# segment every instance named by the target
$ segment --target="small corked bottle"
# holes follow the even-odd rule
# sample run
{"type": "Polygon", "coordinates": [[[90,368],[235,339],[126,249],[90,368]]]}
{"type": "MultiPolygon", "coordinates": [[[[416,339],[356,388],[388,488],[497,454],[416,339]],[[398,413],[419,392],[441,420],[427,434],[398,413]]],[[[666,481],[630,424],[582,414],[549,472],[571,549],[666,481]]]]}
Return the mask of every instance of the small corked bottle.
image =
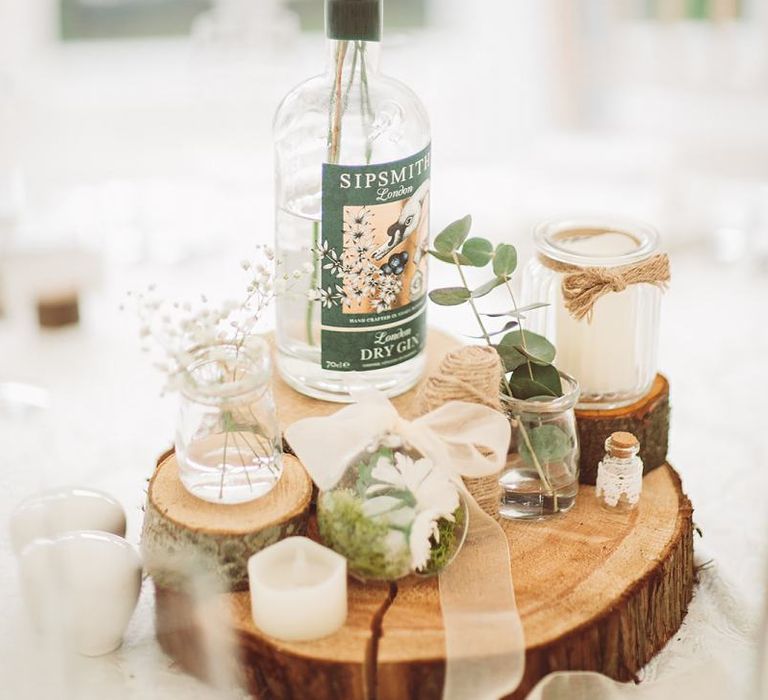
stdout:
{"type": "Polygon", "coordinates": [[[606,507],[620,511],[626,511],[635,508],[638,504],[642,488],[643,466],[642,460],[637,456],[640,447],[638,439],[632,434],[627,432],[614,432],[605,442],[606,455],[599,464],[596,485],[596,495],[606,507]]]}

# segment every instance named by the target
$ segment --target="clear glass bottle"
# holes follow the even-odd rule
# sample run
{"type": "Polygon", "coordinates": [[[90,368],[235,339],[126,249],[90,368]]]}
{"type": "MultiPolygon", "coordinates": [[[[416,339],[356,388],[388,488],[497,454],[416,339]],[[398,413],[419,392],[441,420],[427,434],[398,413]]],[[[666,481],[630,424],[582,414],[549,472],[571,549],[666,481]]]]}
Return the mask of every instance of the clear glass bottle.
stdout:
{"type": "Polygon", "coordinates": [[[506,519],[538,519],[570,510],[574,504],[579,490],[579,446],[574,407],[579,397],[579,385],[573,378],[561,372],[563,395],[557,398],[534,398],[525,400],[502,396],[504,408],[510,418],[511,430],[510,451],[505,469],[500,479],[502,494],[499,514],[506,519]]]}
{"type": "Polygon", "coordinates": [[[634,509],[638,504],[642,490],[643,464],[638,454],[640,447],[638,440],[633,434],[625,432],[616,432],[607,438],[605,445],[606,454],[599,464],[596,482],[596,495],[605,507],[618,511],[626,511],[634,509]]]}
{"type": "Polygon", "coordinates": [[[301,268],[312,271],[279,297],[277,307],[278,369],[289,384],[302,393],[327,400],[348,401],[350,387],[374,387],[391,396],[404,392],[418,381],[424,367],[429,216],[430,127],[426,111],[417,96],[403,84],[381,73],[378,68],[382,0],[325,0],[329,57],[326,72],[302,83],[284,98],[274,120],[276,176],[276,249],[288,272],[301,268]]]}
{"type": "Polygon", "coordinates": [[[598,299],[590,316],[577,321],[565,307],[561,288],[564,273],[552,269],[553,265],[563,265],[582,270],[593,268],[618,268],[647,260],[658,252],[658,234],[652,227],[634,221],[587,218],[548,220],[535,228],[534,237],[537,253],[526,266],[523,277],[522,304],[545,301],[550,305],[529,315],[528,328],[550,339],[558,349],[558,367],[576,378],[582,389],[578,408],[609,409],[632,404],[650,389],[657,371],[658,337],[661,291],[660,287],[652,284],[630,284],[620,291],[611,291],[598,299]]]}
{"type": "Polygon", "coordinates": [[[282,442],[271,386],[270,356],[267,344],[258,339],[251,339],[246,347],[225,343],[204,347],[198,350],[184,378],[175,439],[175,445],[181,480],[187,490],[200,499],[215,503],[232,504],[255,500],[270,492],[282,475],[282,442]]]}

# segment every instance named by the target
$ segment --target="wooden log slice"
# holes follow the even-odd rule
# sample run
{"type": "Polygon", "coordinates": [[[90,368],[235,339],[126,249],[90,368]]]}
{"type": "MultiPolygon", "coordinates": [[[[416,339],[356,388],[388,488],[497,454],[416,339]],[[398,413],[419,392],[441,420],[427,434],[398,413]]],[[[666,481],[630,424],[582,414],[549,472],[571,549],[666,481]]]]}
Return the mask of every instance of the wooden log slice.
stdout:
{"type": "Polygon", "coordinates": [[[576,410],[577,426],[580,444],[580,483],[595,485],[598,465],[605,452],[605,441],[612,433],[621,431],[633,433],[641,443],[639,455],[643,462],[645,473],[664,465],[667,459],[670,418],[669,384],[666,378],[658,374],[649,392],[638,401],[626,407],[608,410],[576,410]]]}
{"type": "Polygon", "coordinates": [[[256,501],[235,505],[220,505],[200,500],[189,493],[180,482],[176,457],[170,453],[158,466],[149,484],[141,544],[145,567],[157,585],[172,589],[186,589],[193,583],[227,591],[248,589],[247,561],[252,554],[285,537],[306,533],[313,484],[299,461],[291,455],[284,455],[282,477],[270,492],[256,501]]]}
{"type": "MultiPolygon", "coordinates": [[[[575,506],[569,513],[541,522],[503,522],[510,544],[515,588],[526,639],[526,668],[523,682],[512,698],[521,700],[540,678],[554,670],[595,670],[621,681],[630,680],[662,647],[681,625],[694,586],[692,509],[675,471],[666,465],[647,475],[639,508],[626,516],[601,509],[591,486],[582,486],[575,506]]],[[[252,623],[247,592],[218,596],[196,605],[187,594],[157,588],[157,636],[165,649],[188,671],[210,678],[211,657],[205,650],[224,648],[229,670],[257,698],[332,700],[428,700],[440,698],[444,674],[444,638],[436,580],[411,579],[393,586],[349,584],[350,614],[344,627],[333,636],[315,642],[285,643],[265,636],[252,623]],[[219,610],[216,624],[210,624],[212,608],[219,610]]]]}

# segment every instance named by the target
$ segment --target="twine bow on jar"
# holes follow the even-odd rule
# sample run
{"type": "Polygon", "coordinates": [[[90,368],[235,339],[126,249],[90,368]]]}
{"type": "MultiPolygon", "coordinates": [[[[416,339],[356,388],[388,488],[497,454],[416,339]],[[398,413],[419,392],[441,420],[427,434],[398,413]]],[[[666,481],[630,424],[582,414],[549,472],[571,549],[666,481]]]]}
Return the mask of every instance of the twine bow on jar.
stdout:
{"type": "Polygon", "coordinates": [[[554,260],[543,255],[540,259],[543,265],[557,272],[564,273],[561,288],[565,307],[577,321],[586,317],[590,322],[595,304],[602,296],[612,292],[621,292],[631,285],[645,283],[654,285],[664,290],[671,279],[670,262],[667,254],[657,254],[645,260],[633,264],[617,267],[582,267],[554,260]]]}

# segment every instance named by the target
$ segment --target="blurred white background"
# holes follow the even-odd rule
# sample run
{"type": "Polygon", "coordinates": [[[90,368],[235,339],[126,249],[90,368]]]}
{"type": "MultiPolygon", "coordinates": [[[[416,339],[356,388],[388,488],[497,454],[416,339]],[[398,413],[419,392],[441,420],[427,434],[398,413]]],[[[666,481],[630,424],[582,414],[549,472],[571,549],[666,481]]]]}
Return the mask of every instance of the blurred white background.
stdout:
{"type": "MultiPolygon", "coordinates": [[[[705,536],[698,546],[699,562],[712,558],[683,631],[646,674],[664,673],[712,655],[745,676],[765,583],[762,556],[766,539],[761,494],[768,491],[768,451],[764,438],[768,334],[768,2],[752,0],[386,0],[383,69],[411,85],[426,102],[433,124],[433,231],[471,211],[477,233],[530,250],[530,228],[539,218],[572,213],[618,214],[648,220],[659,228],[673,261],[673,285],[665,300],[661,365],[673,388],[672,460],[681,471],[705,536]]],[[[271,116],[284,92],[325,65],[319,0],[0,0],[0,335],[0,381],[31,382],[48,390],[52,407],[35,418],[0,415],[0,489],[4,513],[35,488],[81,482],[116,493],[129,511],[131,537],[137,542],[144,481],[173,433],[173,401],[157,397],[161,382],[140,354],[134,319],[117,311],[126,290],[157,281],[172,296],[189,290],[228,291],[236,262],[273,235],[271,116]],[[40,293],[71,287],[80,290],[82,323],[57,332],[37,329],[33,302],[40,293]]],[[[64,687],[70,697],[205,697],[208,691],[172,670],[153,643],[150,594],[146,593],[129,642],[114,658],[81,662],[64,687]]],[[[0,635],[0,667],[13,668],[18,697],[35,697],[37,678],[8,542],[2,540],[2,597],[9,624],[0,635]]],[[[433,324],[456,327],[454,312],[431,308],[433,324]]]]}

